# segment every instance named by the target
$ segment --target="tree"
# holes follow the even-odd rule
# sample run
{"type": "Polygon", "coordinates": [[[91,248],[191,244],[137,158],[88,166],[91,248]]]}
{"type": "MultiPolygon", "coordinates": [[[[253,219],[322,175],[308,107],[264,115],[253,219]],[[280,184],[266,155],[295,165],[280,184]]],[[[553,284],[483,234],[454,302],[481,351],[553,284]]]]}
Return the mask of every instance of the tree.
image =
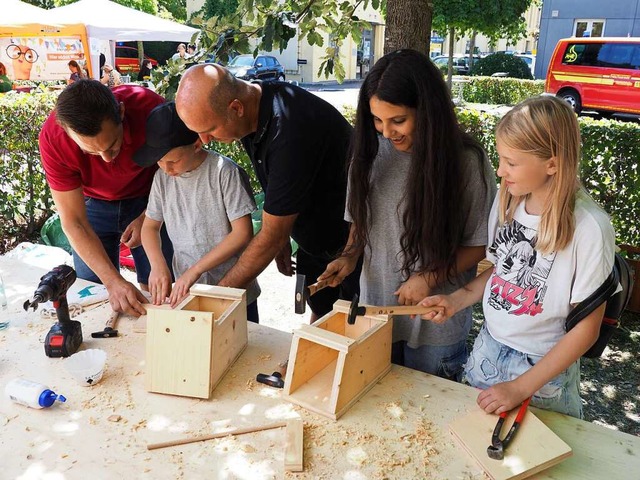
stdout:
{"type": "MultiPolygon", "coordinates": [[[[452,61],[453,50],[452,46],[455,35],[461,36],[470,32],[475,36],[475,32],[482,33],[491,39],[496,41],[500,38],[507,38],[515,42],[526,34],[526,25],[523,15],[534,0],[434,0],[433,25],[435,30],[441,32],[447,31],[450,37],[448,82],[450,86],[453,67],[452,61]]],[[[470,55],[474,54],[472,49],[470,55]]]]}
{"type": "Polygon", "coordinates": [[[385,54],[403,48],[412,48],[428,55],[429,51],[429,41],[431,34],[432,12],[432,5],[430,0],[388,0],[386,8],[387,12],[386,17],[385,39],[384,50],[385,54]]]}
{"type": "Polygon", "coordinates": [[[238,7],[238,0],[206,0],[203,7],[200,12],[205,20],[215,17],[224,17],[234,15],[238,7]]]}

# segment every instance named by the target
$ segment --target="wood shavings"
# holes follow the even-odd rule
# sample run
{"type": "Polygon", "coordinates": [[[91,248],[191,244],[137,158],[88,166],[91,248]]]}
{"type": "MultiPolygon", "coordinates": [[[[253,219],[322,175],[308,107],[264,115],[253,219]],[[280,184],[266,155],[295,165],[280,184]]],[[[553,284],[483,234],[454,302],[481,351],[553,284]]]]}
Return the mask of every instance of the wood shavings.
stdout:
{"type": "Polygon", "coordinates": [[[108,421],[113,422],[118,422],[120,421],[122,417],[120,415],[114,414],[115,415],[110,415],[107,419],[108,421]]]}
{"type": "Polygon", "coordinates": [[[251,391],[252,391],[255,385],[253,379],[249,379],[246,383],[246,390],[251,391]]]}
{"type": "Polygon", "coordinates": [[[263,354],[258,357],[258,359],[261,361],[266,361],[271,360],[272,356],[269,354],[263,354]]]}
{"type": "Polygon", "coordinates": [[[240,446],[240,448],[241,450],[246,453],[255,453],[256,451],[256,449],[252,446],[248,444],[244,444],[240,446]]]}
{"type": "Polygon", "coordinates": [[[404,411],[401,406],[397,403],[395,402],[391,402],[386,405],[386,410],[393,418],[400,419],[404,417],[405,415],[404,411]]]}

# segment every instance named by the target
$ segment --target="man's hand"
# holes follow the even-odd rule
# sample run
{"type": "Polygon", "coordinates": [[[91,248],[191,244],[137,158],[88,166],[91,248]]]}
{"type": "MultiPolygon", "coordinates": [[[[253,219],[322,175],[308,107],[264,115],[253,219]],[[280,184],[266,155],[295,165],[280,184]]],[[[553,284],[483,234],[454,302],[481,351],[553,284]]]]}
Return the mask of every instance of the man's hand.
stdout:
{"type": "Polygon", "coordinates": [[[189,290],[194,283],[200,278],[200,274],[191,268],[184,272],[182,276],[178,278],[174,285],[169,299],[171,307],[173,308],[189,294],[189,290]]]}
{"type": "Polygon", "coordinates": [[[348,275],[352,273],[355,269],[359,258],[351,256],[342,256],[328,264],[325,271],[316,279],[319,281],[329,280],[329,286],[336,287],[340,285],[348,275]]]}
{"type": "Polygon", "coordinates": [[[171,274],[165,262],[165,264],[161,267],[152,267],[150,273],[148,283],[149,292],[151,295],[152,304],[156,305],[162,305],[171,292],[171,274]]]}
{"type": "Polygon", "coordinates": [[[477,403],[485,412],[499,414],[512,410],[521,404],[525,399],[529,398],[532,394],[522,387],[518,381],[518,379],[512,381],[504,382],[496,384],[485,390],[480,393],[477,398],[477,403]]]}
{"type": "Polygon", "coordinates": [[[141,303],[146,303],[146,299],[142,293],[131,283],[121,278],[106,286],[109,294],[109,302],[114,312],[122,312],[137,317],[146,314],[146,310],[141,303]]]}
{"type": "Polygon", "coordinates": [[[121,237],[120,241],[128,247],[133,248],[137,247],[141,245],[141,231],[143,223],[145,216],[144,212],[129,224],[125,229],[121,237]]]}
{"type": "Polygon", "coordinates": [[[430,294],[430,288],[427,279],[427,274],[414,274],[397,289],[393,294],[398,296],[398,305],[415,305],[430,294]]]}
{"type": "Polygon", "coordinates": [[[292,253],[291,246],[289,241],[287,241],[283,248],[279,252],[275,257],[276,264],[278,269],[280,273],[286,276],[292,276],[295,272],[295,263],[292,258],[292,253]]]}

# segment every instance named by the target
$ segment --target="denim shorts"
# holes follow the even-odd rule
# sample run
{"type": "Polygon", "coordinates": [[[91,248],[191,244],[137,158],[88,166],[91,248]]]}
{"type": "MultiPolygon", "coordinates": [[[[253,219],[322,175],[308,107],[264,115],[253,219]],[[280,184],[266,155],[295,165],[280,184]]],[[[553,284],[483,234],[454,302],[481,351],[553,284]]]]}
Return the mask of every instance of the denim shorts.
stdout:
{"type": "MultiPolygon", "coordinates": [[[[120,238],[127,226],[145,211],[147,203],[147,197],[113,201],[108,201],[85,197],[85,204],[87,216],[89,223],[100,240],[112,264],[119,270],[120,266],[119,257],[120,238]]],[[[136,267],[137,279],[140,284],[148,284],[148,279],[150,272],[150,263],[141,245],[130,250],[136,267]]],[[[101,283],[100,279],[96,275],[77,254],[74,249],[73,254],[74,265],[78,277],[90,281],[101,283]]],[[[163,254],[171,271],[173,248],[163,224],[161,235],[163,254]]]]}
{"type": "MultiPolygon", "coordinates": [[[[465,366],[464,381],[472,386],[482,389],[486,389],[495,384],[513,380],[528,370],[540,360],[542,356],[523,353],[505,345],[494,339],[483,324],[481,330],[476,339],[468,361],[465,366]]],[[[580,366],[579,358],[576,362],[545,385],[533,395],[530,404],[533,406],[566,414],[578,418],[582,418],[582,404],[580,396],[580,366]]]]}
{"type": "Polygon", "coordinates": [[[423,345],[417,348],[413,348],[408,346],[406,341],[400,341],[392,343],[392,352],[391,359],[392,363],[410,368],[451,380],[460,382],[463,371],[463,367],[467,359],[468,351],[465,340],[455,344],[443,346],[423,345]]]}

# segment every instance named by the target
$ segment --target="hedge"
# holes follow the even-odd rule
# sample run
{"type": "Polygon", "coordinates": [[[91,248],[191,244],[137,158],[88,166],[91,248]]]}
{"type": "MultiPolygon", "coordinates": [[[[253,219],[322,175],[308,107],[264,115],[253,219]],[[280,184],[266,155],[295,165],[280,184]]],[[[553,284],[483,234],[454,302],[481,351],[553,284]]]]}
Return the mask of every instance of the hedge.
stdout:
{"type": "Polygon", "coordinates": [[[18,242],[28,240],[37,240],[41,227],[52,212],[53,202],[46,184],[40,161],[38,146],[38,135],[42,125],[55,104],[57,94],[39,92],[30,94],[9,93],[0,97],[0,254],[13,247],[18,242]]]}
{"type": "Polygon", "coordinates": [[[476,103],[506,105],[514,105],[530,97],[539,95],[544,92],[544,80],[525,80],[513,78],[489,77],[484,77],[474,76],[472,77],[464,77],[465,82],[462,85],[463,98],[466,103],[476,103]]]}
{"type": "MultiPolygon", "coordinates": [[[[8,94],[0,97],[0,206],[0,255],[22,240],[37,240],[39,231],[45,221],[53,212],[53,204],[39,160],[37,137],[40,129],[47,115],[55,104],[56,93],[33,93],[29,94],[8,94]]],[[[594,197],[612,217],[619,243],[640,245],[640,227],[635,220],[637,206],[640,202],[640,174],[637,167],[640,156],[640,125],[636,123],[625,123],[613,120],[596,120],[580,116],[579,121],[583,137],[583,158],[582,173],[583,183],[594,197]]],[[[499,117],[495,115],[468,109],[459,109],[458,114],[461,126],[484,145],[495,167],[498,163],[493,132],[499,117]]],[[[250,175],[254,191],[259,191],[259,186],[246,154],[238,142],[230,145],[216,144],[213,148],[230,157],[243,166],[250,175]]],[[[345,117],[353,123],[354,110],[350,108],[344,111],[345,117]]],[[[504,79],[492,79],[504,83],[504,79]]]]}

